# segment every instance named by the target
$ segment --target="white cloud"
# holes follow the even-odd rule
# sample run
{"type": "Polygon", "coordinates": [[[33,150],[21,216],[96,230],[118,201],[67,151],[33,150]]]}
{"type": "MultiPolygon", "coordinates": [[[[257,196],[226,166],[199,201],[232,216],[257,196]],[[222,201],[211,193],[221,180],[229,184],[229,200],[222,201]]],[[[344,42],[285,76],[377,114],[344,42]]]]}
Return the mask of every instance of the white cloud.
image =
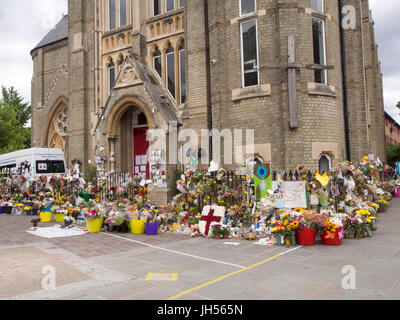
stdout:
{"type": "MultiPolygon", "coordinates": [[[[57,23],[67,11],[67,0],[1,0],[0,13],[0,85],[8,86],[14,86],[28,102],[31,98],[32,61],[30,55],[30,51],[57,23]]],[[[400,0],[370,0],[370,5],[375,23],[376,41],[379,46],[379,56],[382,62],[382,70],[384,77],[384,97],[386,109],[390,111],[400,98],[400,64],[398,60],[400,49],[400,37],[398,31],[400,27],[400,19],[397,18],[400,11],[400,0]]]]}
{"type": "Polygon", "coordinates": [[[30,52],[61,18],[63,14],[67,13],[67,0],[2,0],[0,8],[0,85],[7,87],[15,87],[25,99],[29,103],[31,99],[31,82],[33,67],[30,52]]]}

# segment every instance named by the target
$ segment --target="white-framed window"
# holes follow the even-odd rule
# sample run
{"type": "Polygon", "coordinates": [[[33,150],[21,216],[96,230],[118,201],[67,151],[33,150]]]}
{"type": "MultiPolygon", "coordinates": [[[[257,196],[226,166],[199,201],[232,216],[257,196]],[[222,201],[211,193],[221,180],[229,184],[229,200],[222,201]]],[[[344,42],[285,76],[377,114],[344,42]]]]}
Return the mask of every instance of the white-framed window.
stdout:
{"type": "Polygon", "coordinates": [[[186,93],[186,71],[185,66],[186,62],[185,57],[185,48],[180,49],[179,52],[179,71],[180,91],[180,102],[181,104],[185,103],[187,98],[186,93]]]}
{"type": "Polygon", "coordinates": [[[256,0],[239,0],[240,13],[240,17],[241,16],[255,12],[256,12],[257,5],[256,0]]]}
{"type": "MultiPolygon", "coordinates": [[[[326,56],[325,35],[325,23],[323,20],[316,18],[312,18],[313,43],[314,63],[318,65],[326,65],[326,56]]],[[[315,83],[327,84],[327,70],[315,70],[315,83]]]]}
{"type": "Polygon", "coordinates": [[[112,30],[116,28],[116,0],[109,0],[109,30],[112,30]]]}
{"type": "Polygon", "coordinates": [[[179,8],[183,8],[185,4],[185,1],[183,0],[179,0],[179,4],[178,2],[179,8]]]}
{"type": "Polygon", "coordinates": [[[174,10],[174,8],[175,0],[165,0],[165,10],[166,12],[174,10]]]}
{"type": "Polygon", "coordinates": [[[174,51],[172,47],[171,47],[167,50],[166,57],[166,86],[170,94],[172,95],[173,99],[175,99],[176,86],[175,81],[175,55],[174,51]]]}
{"type": "Polygon", "coordinates": [[[321,154],[319,158],[319,171],[321,174],[325,172],[328,173],[330,172],[331,168],[331,158],[330,156],[326,154],[321,154]]]}
{"type": "Polygon", "coordinates": [[[257,20],[255,19],[253,20],[247,21],[240,24],[241,44],[242,85],[244,88],[259,85],[258,57],[258,43],[257,20]]]}
{"type": "Polygon", "coordinates": [[[324,11],[324,0],[311,0],[311,8],[316,11],[323,13],[324,11]]]}
{"type": "Polygon", "coordinates": [[[119,19],[120,25],[118,26],[122,27],[126,25],[127,25],[127,0],[119,0],[119,19]]]}
{"type": "Polygon", "coordinates": [[[153,0],[153,15],[156,16],[161,14],[161,6],[162,8],[161,0],[153,0]]]}
{"type": "Polygon", "coordinates": [[[162,57],[161,53],[157,47],[153,55],[153,68],[157,75],[161,78],[162,78],[162,57]]]}
{"type": "Polygon", "coordinates": [[[113,64],[108,67],[108,72],[109,88],[109,93],[111,93],[111,91],[113,88],[115,84],[115,65],[113,64]]]}

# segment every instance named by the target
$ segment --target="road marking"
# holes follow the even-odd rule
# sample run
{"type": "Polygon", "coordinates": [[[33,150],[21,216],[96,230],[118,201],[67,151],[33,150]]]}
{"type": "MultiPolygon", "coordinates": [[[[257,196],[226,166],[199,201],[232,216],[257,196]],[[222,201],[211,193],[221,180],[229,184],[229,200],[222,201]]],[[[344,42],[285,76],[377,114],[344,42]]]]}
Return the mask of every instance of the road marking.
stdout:
{"type": "Polygon", "coordinates": [[[177,295],[174,296],[169,298],[168,300],[175,300],[187,294],[205,287],[213,284],[240,273],[254,268],[261,265],[273,260],[281,256],[298,249],[302,247],[303,246],[299,246],[297,247],[278,254],[265,260],[247,267],[245,267],[241,269],[218,278],[188,290],[182,292],[177,295]]]}
{"type": "Polygon", "coordinates": [[[146,278],[145,281],[177,281],[178,279],[178,274],[157,273],[156,273],[149,273],[146,278]]]}
{"type": "Polygon", "coordinates": [[[186,256],[193,258],[212,262],[231,266],[233,267],[242,269],[244,266],[239,265],[231,263],[213,259],[203,257],[190,254],[173,250],[155,246],[135,240],[110,234],[106,233],[102,233],[102,234],[124,240],[136,243],[153,248],[155,249],[173,253],[186,256]]]}

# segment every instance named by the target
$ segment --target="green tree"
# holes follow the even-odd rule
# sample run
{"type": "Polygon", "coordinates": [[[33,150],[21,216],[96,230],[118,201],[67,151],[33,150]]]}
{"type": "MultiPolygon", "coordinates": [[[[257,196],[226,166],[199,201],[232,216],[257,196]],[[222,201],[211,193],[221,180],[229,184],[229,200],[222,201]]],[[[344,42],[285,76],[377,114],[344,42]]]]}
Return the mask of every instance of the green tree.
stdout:
{"type": "Polygon", "coordinates": [[[15,110],[16,114],[16,118],[21,126],[25,126],[29,120],[31,116],[31,108],[29,104],[23,102],[23,98],[20,95],[17,90],[16,90],[12,87],[8,88],[8,89],[3,86],[2,87],[2,99],[1,99],[3,103],[11,107],[15,110]]]}
{"type": "Polygon", "coordinates": [[[28,104],[23,102],[23,100],[17,91],[12,87],[8,89],[2,86],[2,96],[0,99],[0,154],[6,153],[23,149],[29,148],[31,144],[31,129],[25,127],[30,118],[31,111],[28,104]]]}
{"type": "Polygon", "coordinates": [[[390,144],[387,147],[387,157],[388,163],[392,164],[392,166],[395,162],[400,161],[400,145],[396,145],[390,144]]]}

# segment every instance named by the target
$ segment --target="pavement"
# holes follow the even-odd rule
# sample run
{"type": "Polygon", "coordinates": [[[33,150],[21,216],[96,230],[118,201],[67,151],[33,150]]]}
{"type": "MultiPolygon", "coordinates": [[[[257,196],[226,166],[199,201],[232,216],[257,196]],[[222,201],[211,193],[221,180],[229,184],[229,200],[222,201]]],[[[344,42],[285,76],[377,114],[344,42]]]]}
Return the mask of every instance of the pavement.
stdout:
{"type": "MultiPolygon", "coordinates": [[[[44,239],[26,232],[31,226],[29,217],[21,215],[0,215],[0,299],[11,300],[189,300],[351,300],[396,300],[400,298],[400,199],[394,199],[387,213],[379,215],[378,228],[373,237],[359,240],[345,240],[342,246],[325,246],[319,243],[311,247],[260,246],[251,241],[231,239],[219,240],[168,234],[153,236],[106,232],[64,238],[44,239]],[[225,244],[234,242],[239,245],[225,244]]],[[[41,223],[39,227],[51,226],[57,223],[41,223]]]]}

